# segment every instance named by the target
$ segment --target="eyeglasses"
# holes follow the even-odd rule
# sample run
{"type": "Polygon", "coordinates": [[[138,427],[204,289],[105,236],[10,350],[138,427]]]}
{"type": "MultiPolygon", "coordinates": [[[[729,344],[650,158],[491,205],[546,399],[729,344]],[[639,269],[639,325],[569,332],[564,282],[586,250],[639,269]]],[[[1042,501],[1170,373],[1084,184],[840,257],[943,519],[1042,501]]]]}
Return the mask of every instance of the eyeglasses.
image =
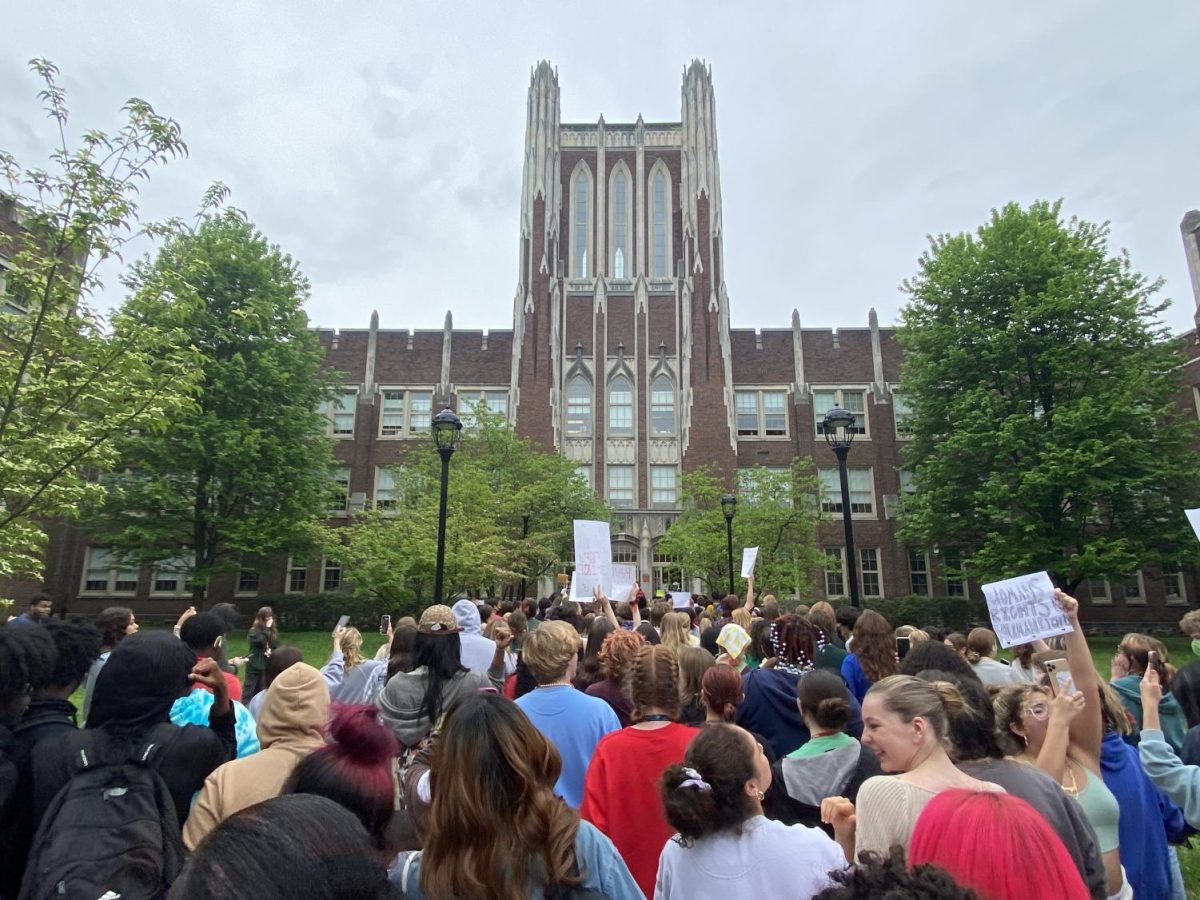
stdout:
{"type": "Polygon", "coordinates": [[[1038,720],[1044,720],[1048,718],[1050,711],[1049,705],[1045,703],[1038,703],[1022,708],[1022,714],[1030,716],[1038,720]]]}

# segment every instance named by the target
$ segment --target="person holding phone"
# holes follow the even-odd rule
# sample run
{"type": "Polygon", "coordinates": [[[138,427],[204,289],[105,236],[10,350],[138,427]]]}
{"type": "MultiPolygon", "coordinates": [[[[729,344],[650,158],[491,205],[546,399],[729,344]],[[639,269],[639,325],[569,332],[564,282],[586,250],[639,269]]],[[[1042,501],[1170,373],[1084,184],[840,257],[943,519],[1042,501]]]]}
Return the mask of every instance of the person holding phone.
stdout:
{"type": "Polygon", "coordinates": [[[1161,682],[1156,672],[1151,668],[1143,677],[1139,685],[1145,716],[1138,750],[1144,769],[1154,783],[1173,801],[1183,809],[1185,818],[1191,827],[1200,829],[1200,766],[1184,765],[1162,731],[1159,710],[1163,694],[1161,682]]]}
{"type": "MultiPolygon", "coordinates": [[[[1160,725],[1168,743],[1178,755],[1182,750],[1187,730],[1186,716],[1172,692],[1164,657],[1165,649],[1161,643],[1150,636],[1138,633],[1129,633],[1123,637],[1114,660],[1114,674],[1123,668],[1127,673],[1112,680],[1111,684],[1139,728],[1143,727],[1144,707],[1140,690],[1140,684],[1145,674],[1152,666],[1157,668],[1161,693],[1158,710],[1160,725]]],[[[1135,734],[1130,742],[1136,745],[1138,740],[1135,734]]]]}
{"type": "Polygon", "coordinates": [[[1035,685],[1021,685],[1003,689],[994,701],[997,728],[1005,741],[1007,753],[1020,761],[1039,768],[1057,780],[1062,790],[1077,800],[1096,833],[1106,873],[1108,897],[1128,900],[1133,894],[1119,860],[1119,804],[1103,780],[1100,762],[1104,728],[1100,678],[1078,620],[1079,602],[1058,589],[1054,596],[1073,630],[1065,636],[1066,657],[1076,690],[1052,694],[1035,685]]]}
{"type": "Polygon", "coordinates": [[[331,702],[346,704],[373,704],[387,681],[388,660],[365,659],[362,654],[363,638],[358,629],[353,627],[340,627],[333,632],[331,654],[329,660],[321,671],[329,690],[331,702]]]}
{"type": "Polygon", "coordinates": [[[248,703],[260,689],[267,660],[278,645],[278,633],[275,625],[272,608],[264,606],[258,610],[248,635],[249,650],[242,692],[243,702],[248,703]]]}

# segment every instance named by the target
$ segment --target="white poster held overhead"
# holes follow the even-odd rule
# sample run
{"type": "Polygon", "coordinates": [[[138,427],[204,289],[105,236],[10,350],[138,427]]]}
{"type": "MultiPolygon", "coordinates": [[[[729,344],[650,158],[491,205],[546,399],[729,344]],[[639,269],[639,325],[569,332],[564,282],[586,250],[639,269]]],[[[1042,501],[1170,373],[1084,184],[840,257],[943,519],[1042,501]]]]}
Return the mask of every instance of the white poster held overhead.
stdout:
{"type": "Polygon", "coordinates": [[[672,601],[672,607],[675,609],[685,609],[692,607],[692,595],[688,592],[680,592],[672,591],[670,594],[672,601]]]}
{"type": "Polygon", "coordinates": [[[759,549],[758,547],[743,548],[742,568],[741,577],[748,578],[752,576],[754,571],[756,561],[759,549]]]}
{"type": "Polygon", "coordinates": [[[1192,528],[1198,539],[1200,539],[1200,509],[1193,509],[1184,511],[1192,528]]]}
{"type": "Polygon", "coordinates": [[[613,603],[631,602],[634,594],[633,586],[637,576],[636,566],[631,564],[614,564],[612,566],[612,585],[608,594],[613,603]]]}
{"type": "Polygon", "coordinates": [[[612,583],[611,539],[609,523],[605,521],[573,520],[575,568],[571,584],[570,599],[587,602],[593,600],[593,589],[598,586],[606,591],[612,583]]]}
{"type": "Polygon", "coordinates": [[[1055,600],[1053,583],[1045,571],[983,585],[982,589],[986,599],[992,624],[1001,646],[1005,647],[1070,633],[1072,628],[1066,615],[1055,600]]]}

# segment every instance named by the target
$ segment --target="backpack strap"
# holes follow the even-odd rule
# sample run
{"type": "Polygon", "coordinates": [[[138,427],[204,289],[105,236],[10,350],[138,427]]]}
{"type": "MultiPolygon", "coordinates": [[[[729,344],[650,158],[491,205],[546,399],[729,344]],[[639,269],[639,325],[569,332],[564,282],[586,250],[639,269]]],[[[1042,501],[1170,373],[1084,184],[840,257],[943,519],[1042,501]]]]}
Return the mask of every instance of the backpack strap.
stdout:
{"type": "Polygon", "coordinates": [[[156,770],[161,762],[166,751],[170,749],[183,733],[183,728],[167,721],[154,726],[147,734],[139,745],[135,747],[129,761],[156,770]]]}

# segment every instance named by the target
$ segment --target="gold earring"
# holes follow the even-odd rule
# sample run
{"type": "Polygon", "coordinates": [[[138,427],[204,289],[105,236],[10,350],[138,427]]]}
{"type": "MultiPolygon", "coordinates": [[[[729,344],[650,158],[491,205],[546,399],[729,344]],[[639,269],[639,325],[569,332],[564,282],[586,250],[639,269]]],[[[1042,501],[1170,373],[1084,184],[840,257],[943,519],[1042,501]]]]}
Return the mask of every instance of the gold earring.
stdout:
{"type": "Polygon", "coordinates": [[[765,795],[763,791],[756,789],[756,797],[759,803],[763,802],[765,795]]]}

